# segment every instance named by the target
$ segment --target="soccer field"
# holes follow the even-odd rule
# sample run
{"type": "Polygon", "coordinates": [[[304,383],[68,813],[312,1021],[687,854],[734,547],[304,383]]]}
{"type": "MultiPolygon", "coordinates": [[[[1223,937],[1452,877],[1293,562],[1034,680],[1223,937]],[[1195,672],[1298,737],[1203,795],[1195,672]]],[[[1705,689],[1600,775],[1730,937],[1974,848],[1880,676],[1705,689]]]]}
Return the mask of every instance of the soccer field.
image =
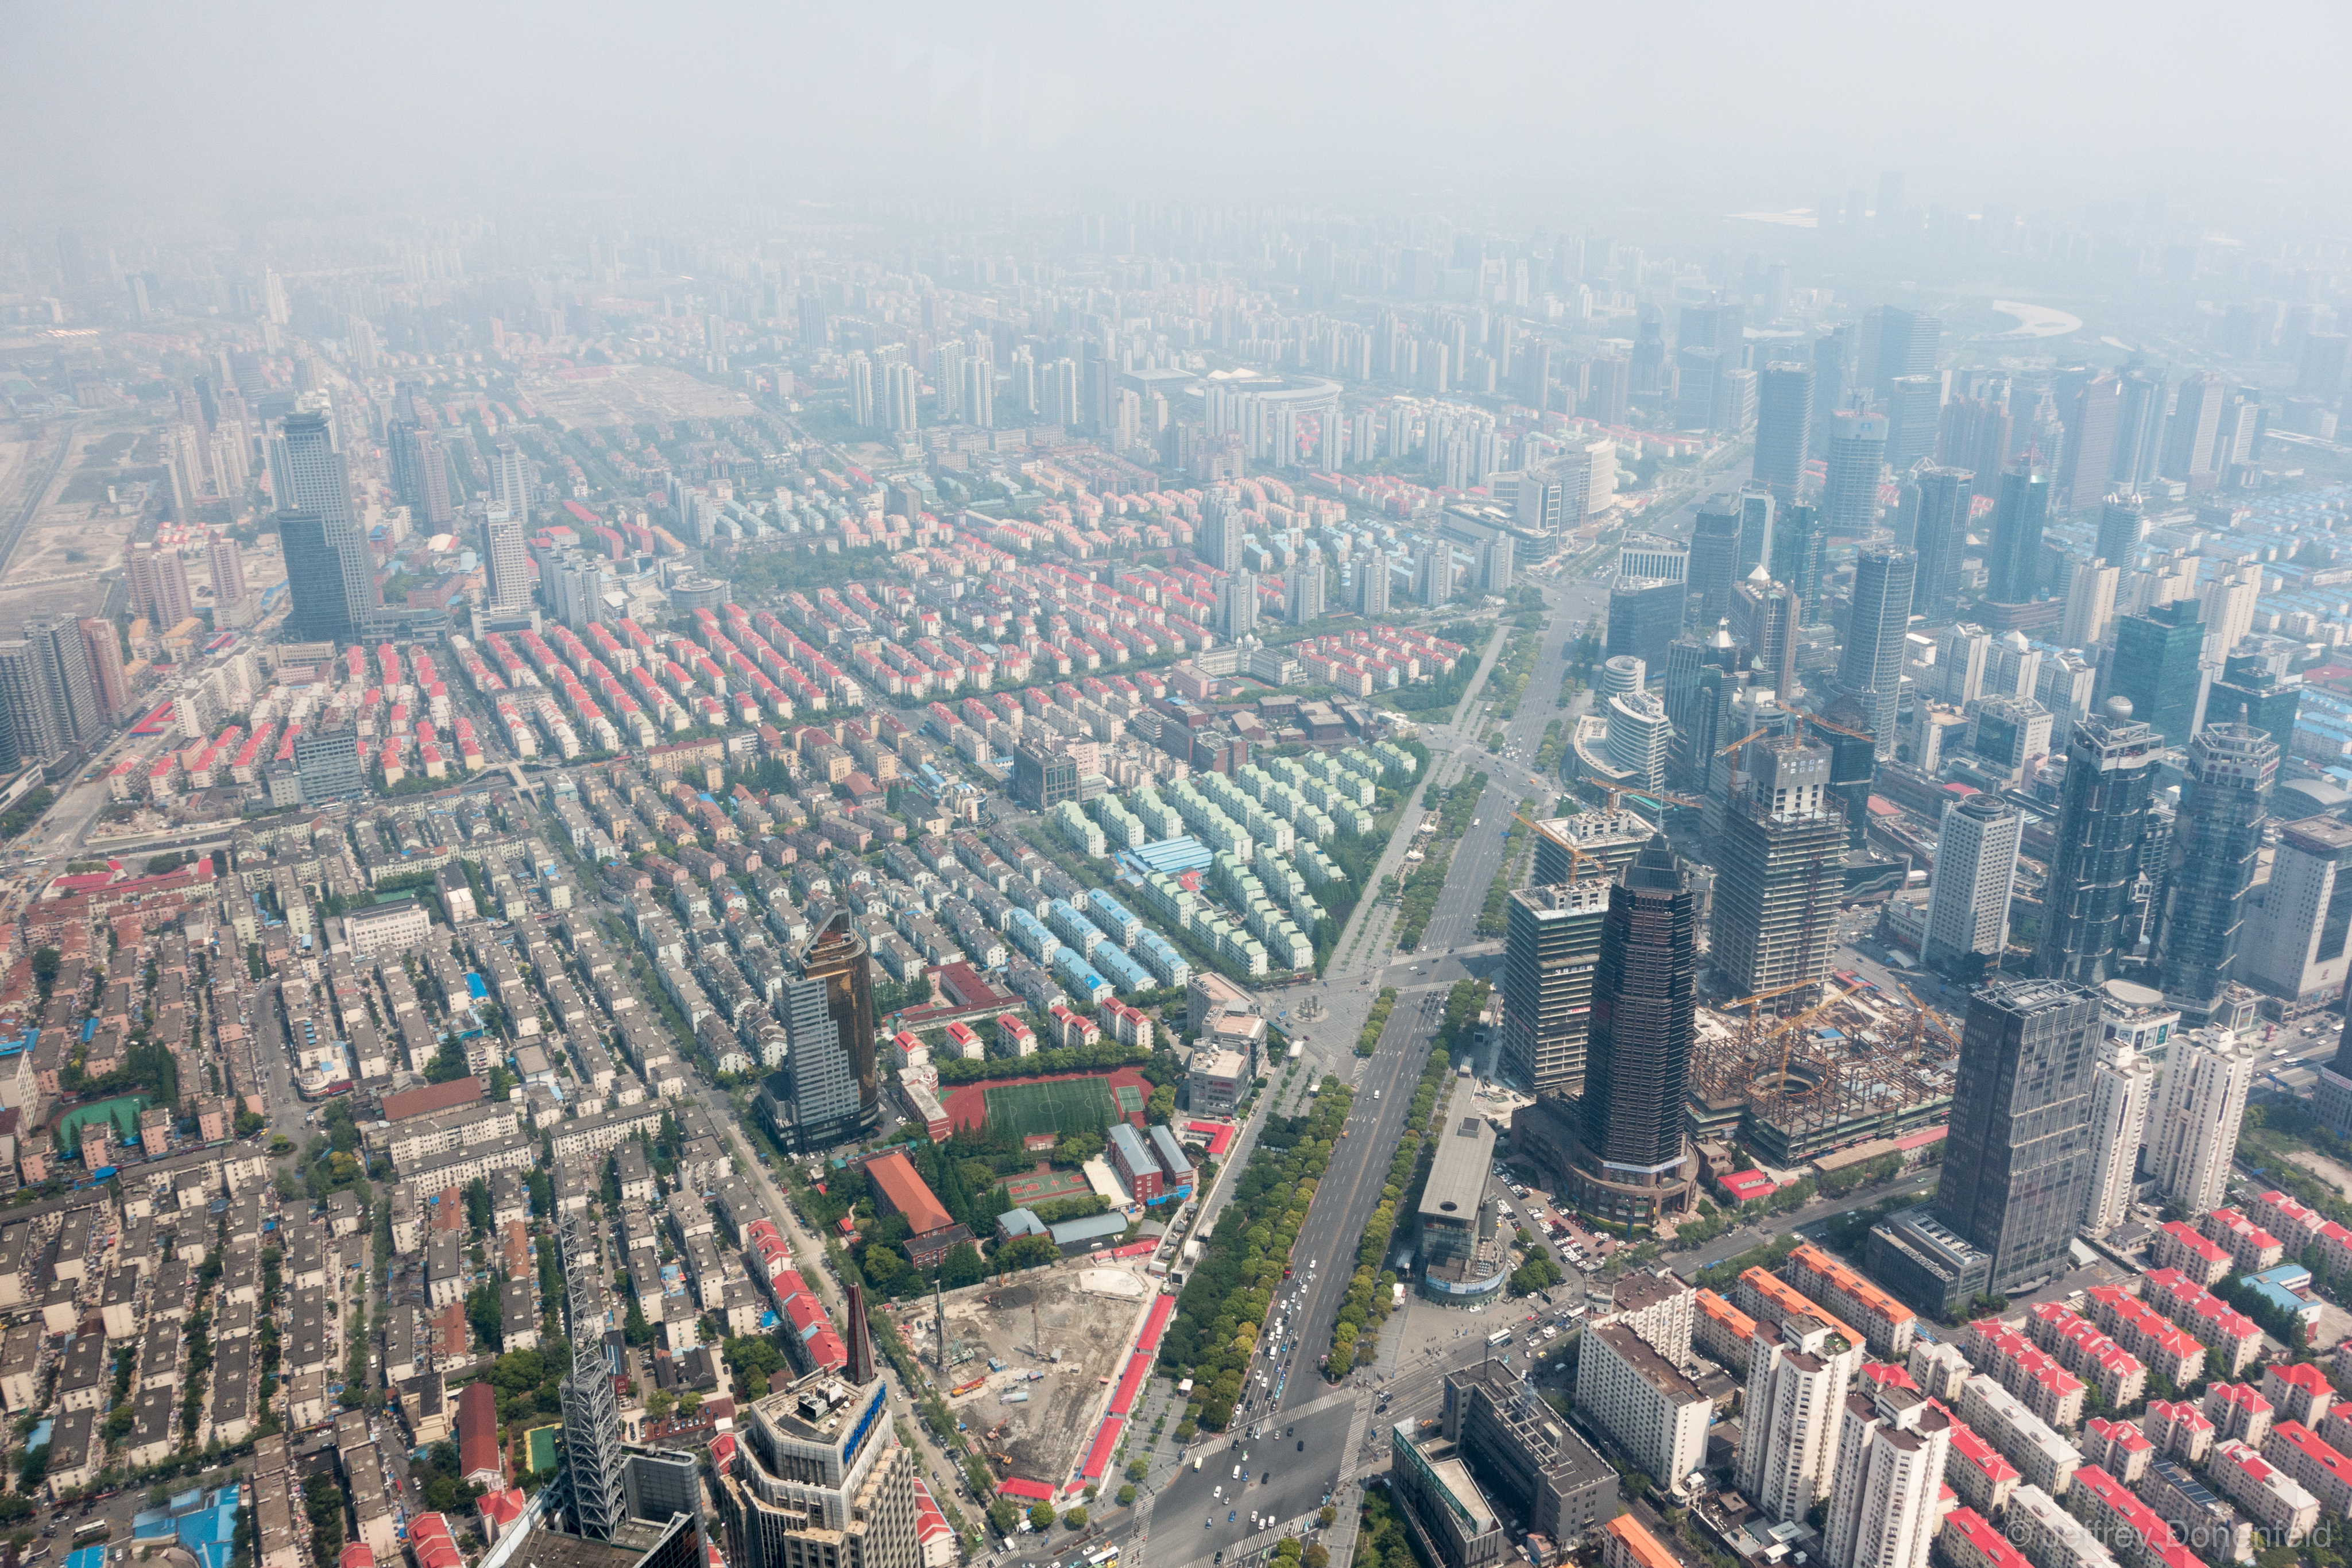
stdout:
{"type": "Polygon", "coordinates": [[[1084,1131],[1101,1133],[1117,1116],[1106,1079],[1087,1078],[989,1088],[985,1092],[986,1120],[991,1128],[1010,1127],[1017,1136],[1084,1131]]]}

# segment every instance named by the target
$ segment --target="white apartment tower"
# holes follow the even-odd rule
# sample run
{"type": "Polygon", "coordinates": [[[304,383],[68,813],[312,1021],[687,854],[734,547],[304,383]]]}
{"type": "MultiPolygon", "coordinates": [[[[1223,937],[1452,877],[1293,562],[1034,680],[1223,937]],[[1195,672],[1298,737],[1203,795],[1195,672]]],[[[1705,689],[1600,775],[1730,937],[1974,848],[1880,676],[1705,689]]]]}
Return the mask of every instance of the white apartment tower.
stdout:
{"type": "Polygon", "coordinates": [[[1940,1521],[1937,1502],[1955,1425],[1949,1414],[1921,1393],[1891,1383],[1867,1383],[1846,1397],[1824,1547],[1830,1568],[1927,1568],[1931,1541],[1940,1521]]]}
{"type": "Polygon", "coordinates": [[[1738,1487],[1769,1519],[1778,1521],[1802,1520],[1813,1503],[1831,1491],[1843,1413],[1843,1394],[1861,1359],[1863,1348],[1818,1319],[1792,1312],[1758,1322],[1752,1341],[1745,1406],[1745,1434],[1738,1457],[1738,1487]]]}
{"type": "Polygon", "coordinates": [[[1952,706],[1960,708],[1982,694],[1992,640],[1990,633],[1981,627],[1964,622],[1947,627],[1938,632],[1935,663],[1942,701],[1952,706]]]}
{"type": "Polygon", "coordinates": [[[2250,562],[2232,570],[2221,580],[2208,586],[2203,594],[2202,617],[2207,629],[2203,653],[2205,662],[2216,665],[2251,632],[2263,584],[2263,570],[2259,563],[2250,562]]]}
{"type": "Polygon", "coordinates": [[[491,463],[492,499],[504,507],[520,538],[530,533],[529,465],[515,441],[502,440],[496,444],[491,463]]]}
{"type": "Polygon", "coordinates": [[[1612,1322],[1586,1331],[1578,1372],[1576,1401],[1645,1472],[1677,1481],[1702,1467],[1712,1407],[1708,1397],[1678,1368],[1667,1361],[1627,1322],[1612,1322]]]}
{"type": "Polygon", "coordinates": [[[1319,556],[1310,554],[1302,558],[1289,568],[1286,575],[1286,600],[1288,619],[1295,624],[1305,624],[1321,617],[1325,612],[1325,581],[1324,568],[1319,556]]]}
{"type": "Polygon", "coordinates": [[[963,386],[961,403],[964,422],[981,429],[993,429],[994,372],[992,363],[983,356],[974,355],[962,365],[963,386]]]}
{"type": "Polygon", "coordinates": [[[1246,570],[1234,570],[1218,583],[1218,611],[1220,629],[1234,639],[1254,634],[1256,631],[1258,608],[1256,574],[1246,570]]]}
{"type": "Polygon", "coordinates": [[[2089,648],[2101,642],[2113,617],[2116,596],[2120,579],[2119,570],[2101,559],[2094,559],[2074,563],[2066,592],[2063,642],[2069,648],[2089,648]]]}
{"type": "Polygon", "coordinates": [[[235,539],[225,535],[216,535],[208,542],[207,552],[215,601],[224,606],[238,602],[247,596],[247,585],[239,546],[235,539]]]}
{"type": "Polygon", "coordinates": [[[530,601],[531,588],[522,522],[503,502],[494,502],[485,511],[482,528],[483,557],[486,570],[485,607],[493,613],[511,613],[527,608],[530,601]]]}
{"type": "Polygon", "coordinates": [[[1971,955],[1997,961],[2005,948],[2021,829],[2021,813],[1996,797],[1979,792],[1947,805],[1940,826],[1923,947],[1923,961],[1944,973],[1971,966],[1971,955]]]}
{"type": "Polygon", "coordinates": [[[1690,1359],[1696,1293],[1672,1276],[1635,1272],[1618,1281],[1612,1291],[1612,1312],[1588,1325],[1578,1366],[1574,1401],[1649,1473],[1668,1482],[1677,1482],[1702,1466],[1712,1404],[1683,1370],[1690,1359]]]}
{"type": "Polygon", "coordinates": [[[871,428],[876,423],[876,405],[872,362],[862,350],[853,350],[847,357],[849,408],[851,422],[857,428],[871,428]]]}
{"type": "Polygon", "coordinates": [[[1980,695],[2001,695],[2031,698],[2037,685],[2042,653],[2032,647],[2021,631],[2013,630],[1994,640],[1987,653],[1980,695]]]}
{"type": "Polygon", "coordinates": [[[2143,1144],[2159,1071],[2133,1042],[2131,1032],[2117,1032],[2110,1023],[2099,1045],[2092,1088],[2092,1124],[2093,1175],[2082,1223],[2093,1235],[2103,1235],[2126,1219],[2139,1152],[2143,1144]]]}
{"type": "Polygon", "coordinates": [[[2174,1037],[2156,1108],[2149,1118],[2147,1144],[2149,1171],[2171,1202],[2193,1216],[2221,1206],[2257,1060],[2257,1044],[2226,1029],[2209,1029],[2174,1037]]]}

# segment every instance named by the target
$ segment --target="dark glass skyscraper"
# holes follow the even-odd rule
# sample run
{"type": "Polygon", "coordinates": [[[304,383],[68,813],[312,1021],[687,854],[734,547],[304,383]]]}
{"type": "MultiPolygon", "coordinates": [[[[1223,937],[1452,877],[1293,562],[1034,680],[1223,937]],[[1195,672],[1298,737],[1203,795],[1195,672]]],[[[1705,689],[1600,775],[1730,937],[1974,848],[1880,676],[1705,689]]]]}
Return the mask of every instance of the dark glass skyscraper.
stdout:
{"type": "Polygon", "coordinates": [[[1887,465],[1899,476],[1915,463],[1933,454],[1941,423],[1943,382],[1936,375],[1901,376],[1895,381],[1887,410],[1889,420],[1886,453],[1887,465]]]}
{"type": "Polygon", "coordinates": [[[1606,625],[1606,653],[1612,656],[1625,653],[1643,659],[1646,669],[1664,669],[1669,645],[1681,629],[1687,586],[1675,582],[1620,580],[1612,586],[1606,625]]]}
{"type": "Polygon", "coordinates": [[[1766,364],[1760,379],[1753,472],[1755,478],[1771,486],[1775,495],[1784,500],[1794,500],[1810,451],[1814,402],[1815,368],[1810,364],[1778,362],[1766,364]]]}
{"type": "MultiPolygon", "coordinates": [[[[289,415],[273,446],[271,468],[273,487],[283,492],[274,497],[280,511],[299,511],[315,517],[318,546],[327,552],[325,559],[313,554],[310,578],[323,590],[326,581],[321,559],[330,559],[341,584],[340,618],[346,628],[337,639],[348,642],[364,634],[363,623],[380,605],[373,570],[352,504],[351,482],[345,459],[334,444],[331,430],[324,417],[314,413],[289,415]]],[[[298,595],[297,618],[307,624],[314,622],[299,609],[299,586],[295,583],[294,541],[288,539],[289,591],[298,595]]],[[[330,598],[322,596],[318,624],[324,624],[339,613],[330,598]]]]}
{"type": "Polygon", "coordinates": [[[1751,487],[1743,491],[1739,500],[1739,539],[1738,575],[1742,578],[1763,561],[1768,548],[1776,509],[1776,498],[1770,494],[1758,491],[1751,487]]]}
{"type": "Polygon", "coordinates": [[[330,536],[328,521],[318,512],[293,509],[278,514],[278,529],[286,560],[288,586],[291,599],[289,626],[301,640],[347,643],[354,640],[353,622],[340,553],[330,536]]]}
{"type": "Polygon", "coordinates": [[[1879,758],[1892,757],[1895,745],[1895,716],[1917,560],[1914,551],[1871,544],[1858,550],[1851,614],[1836,688],[1854,699],[1865,716],[1879,758]]]}
{"type": "Polygon", "coordinates": [[[2112,977],[2118,936],[2140,861],[2150,781],[2164,741],[2154,727],[2136,720],[2128,698],[2113,697],[2103,713],[2079,720],[2070,739],[2033,966],[2035,975],[2095,987],[2112,977]]]}
{"type": "Polygon", "coordinates": [[[0,764],[12,769],[26,762],[46,763],[61,756],[68,747],[54,706],[37,651],[28,640],[0,641],[0,717],[5,717],[5,726],[0,726],[0,764]]]}
{"type": "Polygon", "coordinates": [[[1917,472],[1914,547],[1919,559],[1914,607],[1936,624],[1957,614],[1962,567],[1974,491],[1974,474],[1967,469],[1930,465],[1917,472]]]}
{"type": "Polygon", "coordinates": [[[1963,1240],[1990,1256],[1990,1289],[2002,1293],[2064,1270],[2094,1168],[2091,1092],[2102,1021],[2097,994],[2085,987],[2055,980],[2025,980],[1983,987],[1971,996],[1958,1065],[1949,1135],[1934,1207],[1945,1224],[1963,1240]]]}
{"type": "Polygon", "coordinates": [[[64,740],[71,746],[88,747],[100,738],[109,727],[110,716],[100,701],[79,619],[61,614],[27,624],[25,634],[33,650],[64,740]]]}
{"type": "Polygon", "coordinates": [[[1898,398],[1897,382],[1901,379],[1931,376],[1935,371],[1940,340],[1940,319],[1932,312],[1916,312],[1887,305],[1878,312],[1874,391],[1880,406],[1891,406],[1898,398]]]}
{"type": "Polygon", "coordinates": [[[2155,966],[2168,1004],[2187,1013],[2210,1014],[2232,976],[2279,760],[2279,747],[2263,731],[2237,722],[2207,724],[2190,743],[2155,940],[2155,966]]]}
{"type": "Polygon", "coordinates": [[[2049,488],[2046,474],[2020,464],[2001,473],[1987,559],[1988,573],[1987,600],[2002,604],[2023,604],[2032,601],[2042,568],[2042,538],[2048,514],[2049,488]]]}
{"type": "Polygon", "coordinates": [[[1824,624],[1826,618],[1821,607],[1827,601],[1820,591],[1821,579],[1825,576],[1828,532],[1825,515],[1819,507],[1800,506],[1782,508],[1772,530],[1768,570],[1771,579],[1788,584],[1802,601],[1802,617],[1804,624],[1824,624]]]}
{"type": "Polygon", "coordinates": [[[2211,685],[2207,702],[2207,714],[2218,718],[2240,718],[2268,735],[2284,755],[2290,750],[2302,687],[2300,677],[2279,678],[2255,656],[2231,654],[2225,662],[2223,678],[2211,685]]]}
{"type": "Polygon", "coordinates": [[[1850,325],[1836,328],[1813,340],[1813,424],[1811,450],[1824,452],[1839,411],[1849,408],[1853,370],[1853,330],[1850,325]]]}
{"type": "Polygon", "coordinates": [[[2145,615],[2120,617],[2116,620],[2110,690],[2131,700],[2135,716],[2156,727],[2170,746],[2187,745],[2195,722],[2203,679],[2200,664],[2205,631],[2198,601],[2182,600],[2153,608],[2145,615]]]}
{"type": "Polygon", "coordinates": [[[1737,565],[1740,544],[1740,516],[1736,510],[1714,510],[1702,507],[1696,516],[1689,552],[1687,590],[1698,597],[1695,624],[1710,627],[1729,615],[1733,591],[1738,579],[1737,565]]]}
{"type": "Polygon", "coordinates": [[[1695,895],[1685,888],[1673,850],[1661,833],[1641,851],[1611,892],[1594,977],[1583,1095],[1580,1103],[1579,1161],[1581,1207],[1610,1217],[1685,1207],[1689,1193],[1683,1106],[1696,1034],[1696,915],[1695,895]]]}
{"type": "Polygon", "coordinates": [[[876,1051],[877,1027],[866,938],[854,928],[846,910],[835,906],[813,920],[814,935],[791,958],[800,978],[824,984],[825,1011],[836,1029],[839,1045],[848,1055],[857,1086],[857,1115],[863,1130],[878,1125],[881,1113],[876,1051]]]}

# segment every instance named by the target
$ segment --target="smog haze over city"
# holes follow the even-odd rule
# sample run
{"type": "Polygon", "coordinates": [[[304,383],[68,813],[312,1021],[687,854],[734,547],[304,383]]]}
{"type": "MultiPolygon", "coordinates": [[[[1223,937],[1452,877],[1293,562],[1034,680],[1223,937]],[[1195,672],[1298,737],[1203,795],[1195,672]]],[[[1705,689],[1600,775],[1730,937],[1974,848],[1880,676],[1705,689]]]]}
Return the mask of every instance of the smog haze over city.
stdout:
{"type": "Polygon", "coordinates": [[[1248,202],[1282,209],[1566,221],[1586,204],[1685,219],[1719,205],[1791,211],[1899,168],[1919,204],[2063,208],[2166,194],[2184,222],[2243,223],[2300,212],[2339,217],[2348,153],[2335,98],[2352,25],[2327,5],[2253,5],[2216,27],[2210,7],[2164,4],[1993,4],[1959,14],[1863,20],[1839,5],[1646,7],[1211,5],[1162,13],[1121,6],[577,5],[411,5],[395,13],[288,5],[20,7],[11,28],[22,59],[41,61],[0,112],[13,155],[1,177],[19,221],[79,214],[141,224],[288,222],[305,216],[600,199],[761,205],[927,204],[959,224],[1080,202],[1248,202]]]}
{"type": "Polygon", "coordinates": [[[2188,1568],[2210,1531],[2264,1568],[2345,1568],[2325,1532],[2351,1510],[2352,1031],[2352,162],[2344,5],[18,5],[0,122],[0,1568],[2188,1568]]]}

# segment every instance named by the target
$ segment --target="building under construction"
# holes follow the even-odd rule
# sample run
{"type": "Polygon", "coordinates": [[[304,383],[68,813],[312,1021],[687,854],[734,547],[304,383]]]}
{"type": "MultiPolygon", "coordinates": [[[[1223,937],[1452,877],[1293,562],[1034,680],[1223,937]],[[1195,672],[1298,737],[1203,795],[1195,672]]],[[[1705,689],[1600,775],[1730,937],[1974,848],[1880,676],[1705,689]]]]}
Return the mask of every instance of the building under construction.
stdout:
{"type": "Polygon", "coordinates": [[[1844,888],[1841,866],[1848,835],[1835,799],[1828,791],[1831,758],[1827,747],[1795,737],[1768,739],[1751,747],[1743,789],[1728,808],[1714,856],[1718,871],[1712,920],[1711,962],[1716,985],[1733,994],[1780,992],[1828,976],[1835,941],[1835,922],[1844,888]]]}
{"type": "Polygon", "coordinates": [[[1658,822],[1631,809],[1617,807],[1545,820],[1533,825],[1537,828],[1533,871],[1529,885],[1540,887],[1588,879],[1612,881],[1658,831],[1658,822]]]}
{"type": "MultiPolygon", "coordinates": [[[[1790,1168],[1843,1146],[1875,1138],[1898,1136],[1945,1122],[1950,1111],[1958,1039],[1937,1014],[1908,1000],[1829,983],[1830,999],[1791,1018],[1775,1019],[1763,1008],[1791,998],[1769,994],[1748,999],[1743,1010],[1701,1009],[1685,1117],[1695,1141],[1738,1141],[1765,1165],[1790,1168]]],[[[1793,995],[1820,994],[1810,983],[1793,995]]]]}

